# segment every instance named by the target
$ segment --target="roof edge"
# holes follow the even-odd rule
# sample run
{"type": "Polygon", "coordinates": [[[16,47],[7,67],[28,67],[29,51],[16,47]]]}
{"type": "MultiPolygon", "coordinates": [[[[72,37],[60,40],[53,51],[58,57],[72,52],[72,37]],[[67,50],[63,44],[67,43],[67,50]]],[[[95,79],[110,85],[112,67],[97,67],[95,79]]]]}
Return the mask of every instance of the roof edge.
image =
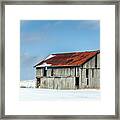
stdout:
{"type": "Polygon", "coordinates": [[[63,54],[76,53],[82,52],[80,53],[87,52],[100,52],[99,48],[98,50],[91,50],[83,51],[79,51],[67,52],[55,53],[50,54],[50,55],[54,55],[63,54]]]}
{"type": "MultiPolygon", "coordinates": [[[[64,54],[75,53],[79,53],[78,51],[76,52],[71,52],[59,53],[53,54],[55,53],[51,54],[50,54],[42,60],[41,61],[41,62],[40,62],[34,66],[32,67],[34,68],[39,65],[43,63],[42,62],[44,62],[47,57],[51,55],[57,55],[64,54]]],[[[96,50],[92,51],[83,51],[80,53],[86,52],[98,52],[96,54],[100,53],[100,50],[96,50]]],[[[93,55],[90,59],[94,57],[93,55]]],[[[83,65],[86,61],[82,64],[83,65]]]]}

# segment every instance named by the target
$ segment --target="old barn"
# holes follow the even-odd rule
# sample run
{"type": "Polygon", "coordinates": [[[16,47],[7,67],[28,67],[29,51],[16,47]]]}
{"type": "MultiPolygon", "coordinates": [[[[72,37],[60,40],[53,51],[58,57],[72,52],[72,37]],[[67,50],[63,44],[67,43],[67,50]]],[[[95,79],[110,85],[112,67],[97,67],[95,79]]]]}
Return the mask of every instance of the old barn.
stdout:
{"type": "Polygon", "coordinates": [[[56,89],[77,89],[92,88],[99,89],[100,87],[100,51],[98,50],[96,51],[90,51],[80,52],[64,53],[52,54],[47,57],[42,61],[35,66],[36,70],[36,86],[37,88],[56,89]]]}

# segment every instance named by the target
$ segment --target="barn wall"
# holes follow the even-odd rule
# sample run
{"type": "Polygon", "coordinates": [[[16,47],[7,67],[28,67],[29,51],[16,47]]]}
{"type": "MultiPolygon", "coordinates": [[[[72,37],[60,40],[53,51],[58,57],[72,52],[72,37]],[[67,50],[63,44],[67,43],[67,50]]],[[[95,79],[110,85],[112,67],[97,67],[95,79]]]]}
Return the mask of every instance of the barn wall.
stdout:
{"type": "Polygon", "coordinates": [[[95,68],[95,58],[97,55],[97,68],[100,68],[100,53],[98,54],[91,59],[83,65],[83,68],[95,68]]]}
{"type": "Polygon", "coordinates": [[[101,53],[97,54],[97,68],[100,68],[100,54],[101,53]]]}
{"type": "Polygon", "coordinates": [[[95,65],[95,57],[94,57],[84,64],[81,69],[81,83],[80,88],[100,88],[100,54],[97,54],[97,68],[95,65]],[[87,85],[86,70],[87,68],[88,70],[88,83],[90,84],[87,85]]]}
{"type": "Polygon", "coordinates": [[[72,74],[71,70],[73,69],[69,68],[57,68],[53,69],[53,71],[54,75],[52,76],[57,77],[64,77],[71,76],[71,72],[72,74]]]}
{"type": "Polygon", "coordinates": [[[86,69],[81,69],[81,81],[80,79],[81,84],[79,84],[79,88],[100,88],[100,69],[96,69],[94,68],[92,69],[88,69],[88,86],[87,84],[86,71],[86,69]],[[93,74],[95,75],[93,76],[92,74],[93,74]],[[95,72],[93,73],[91,72],[95,72]]]}
{"type": "MultiPolygon", "coordinates": [[[[74,77],[75,75],[75,69],[73,66],[72,68],[47,68],[47,77],[54,77],[52,76],[57,77],[66,77],[70,76],[74,77]],[[51,74],[52,70],[53,69],[53,75],[51,74]]],[[[38,68],[40,69],[36,69],[36,77],[43,77],[43,71],[44,73],[43,68],[38,68]]]]}
{"type": "Polygon", "coordinates": [[[43,75],[43,68],[38,68],[40,69],[36,69],[36,77],[42,77],[43,75]]]}
{"type": "Polygon", "coordinates": [[[75,82],[75,78],[73,77],[64,78],[66,77],[59,78],[51,77],[45,78],[44,76],[43,78],[39,78],[41,79],[41,83],[40,88],[56,89],[75,89],[74,82],[75,82]]]}
{"type": "Polygon", "coordinates": [[[95,57],[92,58],[92,59],[87,62],[83,65],[83,68],[95,68],[95,57]]]}

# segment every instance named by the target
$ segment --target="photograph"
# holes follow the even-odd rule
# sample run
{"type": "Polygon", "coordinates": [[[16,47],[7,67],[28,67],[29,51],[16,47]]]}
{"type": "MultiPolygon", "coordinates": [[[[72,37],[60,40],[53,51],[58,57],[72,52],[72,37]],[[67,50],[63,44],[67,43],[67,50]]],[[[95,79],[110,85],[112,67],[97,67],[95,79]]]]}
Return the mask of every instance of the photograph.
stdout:
{"type": "Polygon", "coordinates": [[[107,118],[105,119],[117,118],[118,112],[118,93],[119,83],[118,64],[119,42],[118,38],[119,28],[118,20],[119,6],[118,2],[100,2],[76,1],[68,1],[61,2],[47,1],[21,2],[4,2],[3,7],[3,35],[2,33],[3,53],[4,58],[3,62],[2,83],[2,94],[3,98],[1,103],[3,109],[2,113],[5,119],[100,119],[107,118]]]}
{"type": "Polygon", "coordinates": [[[21,20],[20,23],[20,87],[20,94],[19,96],[20,100],[24,101],[29,100],[27,101],[38,100],[36,101],[45,100],[100,100],[100,53],[100,20],[21,20]]]}

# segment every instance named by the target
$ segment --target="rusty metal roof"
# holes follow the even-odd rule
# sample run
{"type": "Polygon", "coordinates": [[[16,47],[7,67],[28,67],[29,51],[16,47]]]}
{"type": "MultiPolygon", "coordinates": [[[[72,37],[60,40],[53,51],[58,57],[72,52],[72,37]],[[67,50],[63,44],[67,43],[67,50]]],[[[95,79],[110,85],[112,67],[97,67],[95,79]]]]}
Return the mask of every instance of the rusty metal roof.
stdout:
{"type": "Polygon", "coordinates": [[[51,54],[53,56],[49,57],[49,55],[47,60],[47,58],[42,61],[35,66],[36,67],[42,67],[42,65],[45,66],[43,65],[48,66],[46,65],[51,66],[59,66],[57,67],[64,66],[78,66],[83,64],[93,57],[97,54],[101,52],[98,50],[96,51],[91,51],[79,52],[65,53],[51,54]]]}

